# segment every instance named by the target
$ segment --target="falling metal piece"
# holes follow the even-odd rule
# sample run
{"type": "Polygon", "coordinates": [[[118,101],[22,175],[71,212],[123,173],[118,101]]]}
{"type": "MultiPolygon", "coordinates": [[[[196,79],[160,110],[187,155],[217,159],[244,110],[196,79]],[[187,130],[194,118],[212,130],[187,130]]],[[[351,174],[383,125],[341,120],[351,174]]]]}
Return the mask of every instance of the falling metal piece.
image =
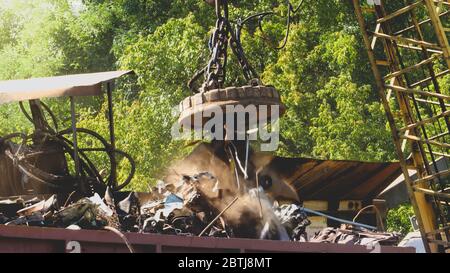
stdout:
{"type": "Polygon", "coordinates": [[[250,141],[248,133],[246,133],[246,146],[245,163],[244,172],[246,176],[246,179],[248,179],[248,174],[247,176],[248,170],[249,153],[249,151],[250,141]]]}
{"type": "Polygon", "coordinates": [[[256,182],[257,196],[259,204],[259,211],[260,217],[262,220],[263,216],[263,212],[261,199],[260,192],[260,188],[264,190],[259,184],[259,174],[262,169],[261,167],[259,170],[258,169],[255,176],[256,182]]]}
{"type": "Polygon", "coordinates": [[[232,206],[239,198],[239,196],[237,196],[231,201],[229,205],[228,205],[212,220],[198,236],[199,237],[201,237],[216,221],[232,206]]]}
{"type": "Polygon", "coordinates": [[[231,168],[234,172],[237,186],[237,190],[240,191],[241,189],[240,185],[240,181],[238,172],[238,168],[232,152],[230,147],[228,145],[226,148],[228,152],[229,159],[231,162],[232,168],[231,168]]]}
{"type": "MultiPolygon", "coordinates": [[[[230,145],[233,147],[234,151],[234,158],[236,163],[237,161],[237,166],[238,166],[240,171],[243,173],[244,177],[247,181],[248,177],[248,175],[246,169],[243,167],[241,162],[239,158],[238,151],[234,143],[232,142],[230,142],[230,145]]],[[[246,165],[247,163],[247,158],[246,160],[246,165]]],[[[231,150],[230,151],[231,153],[231,150]]]]}

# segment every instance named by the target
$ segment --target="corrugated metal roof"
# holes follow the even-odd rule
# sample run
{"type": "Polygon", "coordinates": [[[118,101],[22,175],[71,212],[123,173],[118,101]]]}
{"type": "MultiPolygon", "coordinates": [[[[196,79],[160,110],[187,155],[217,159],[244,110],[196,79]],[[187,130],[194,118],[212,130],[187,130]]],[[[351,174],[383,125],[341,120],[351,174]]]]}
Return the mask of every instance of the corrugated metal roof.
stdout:
{"type": "Polygon", "coordinates": [[[301,199],[314,200],[370,200],[374,198],[396,178],[401,174],[400,164],[397,162],[373,163],[369,162],[346,161],[321,160],[302,158],[287,158],[277,157],[270,163],[270,167],[277,172],[290,184],[294,187],[301,199]]]}
{"type": "Polygon", "coordinates": [[[131,71],[112,71],[110,72],[105,72],[85,74],[79,74],[53,77],[26,79],[28,80],[20,80],[0,81],[0,104],[27,100],[47,98],[52,97],[75,96],[92,96],[101,95],[103,83],[113,80],[127,74],[134,73],[131,71]]]}

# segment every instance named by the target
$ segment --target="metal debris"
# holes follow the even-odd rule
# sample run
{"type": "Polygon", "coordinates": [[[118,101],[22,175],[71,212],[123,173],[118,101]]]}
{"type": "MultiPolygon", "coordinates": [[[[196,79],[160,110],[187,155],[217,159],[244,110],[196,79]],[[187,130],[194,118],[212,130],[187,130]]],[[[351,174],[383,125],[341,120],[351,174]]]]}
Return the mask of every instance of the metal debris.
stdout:
{"type": "Polygon", "coordinates": [[[5,217],[3,213],[0,213],[0,224],[5,224],[8,220],[8,218],[6,216],[5,217]]]}
{"type": "Polygon", "coordinates": [[[43,215],[39,212],[34,212],[34,213],[28,216],[21,216],[13,220],[6,223],[4,224],[7,225],[20,225],[39,226],[44,226],[45,224],[45,219],[43,215]]]}
{"type": "MultiPolygon", "coordinates": [[[[205,172],[192,176],[185,176],[177,183],[160,185],[150,193],[144,194],[132,192],[128,193],[114,193],[108,188],[103,197],[96,193],[91,197],[78,199],[70,197],[54,195],[46,199],[35,199],[25,202],[21,199],[5,200],[0,202],[0,224],[57,227],[73,230],[88,229],[103,229],[126,232],[153,233],[186,236],[202,236],[227,238],[240,237],[243,233],[241,229],[249,227],[245,225],[240,226],[228,221],[225,212],[233,207],[236,201],[240,200],[239,195],[232,199],[223,199],[225,206],[219,210],[212,205],[211,200],[222,200],[220,181],[211,174],[205,172]],[[68,203],[60,206],[59,199],[68,203]]],[[[278,240],[307,241],[306,228],[310,223],[305,209],[297,204],[284,204],[279,207],[276,202],[272,205],[262,187],[248,190],[248,196],[240,196],[249,200],[259,199],[270,211],[265,211],[264,215],[269,217],[264,218],[257,213],[255,219],[261,222],[260,234],[254,234],[254,238],[278,240]]],[[[390,234],[373,232],[359,228],[358,230],[346,226],[339,229],[328,228],[317,234],[311,241],[318,242],[365,244],[376,242],[382,242],[386,244],[394,244],[398,238],[390,234]]]]}
{"type": "Polygon", "coordinates": [[[63,208],[55,213],[54,220],[55,225],[65,227],[72,225],[77,225],[83,228],[89,229],[96,228],[100,228],[106,225],[106,220],[96,216],[99,216],[99,205],[94,203],[88,198],[83,198],[77,202],[68,206],[68,207],[63,208]]]}
{"type": "Polygon", "coordinates": [[[24,208],[17,211],[17,215],[18,214],[22,216],[29,216],[37,212],[46,213],[53,208],[56,208],[57,204],[56,205],[57,202],[56,195],[54,195],[47,200],[43,200],[30,206],[24,208]]]}
{"type": "Polygon", "coordinates": [[[303,209],[303,208],[298,205],[294,204],[288,205],[283,205],[275,209],[275,214],[278,218],[287,231],[290,236],[292,241],[306,241],[306,227],[312,223],[308,219],[306,214],[303,209]]]}
{"type": "Polygon", "coordinates": [[[340,228],[336,228],[328,227],[317,233],[314,237],[310,239],[310,242],[325,243],[349,244],[354,245],[375,245],[377,242],[381,245],[397,245],[400,241],[400,233],[386,233],[376,232],[370,231],[366,229],[343,224],[340,228]]]}
{"type": "Polygon", "coordinates": [[[17,212],[25,207],[24,200],[20,199],[15,199],[17,200],[4,200],[0,201],[0,212],[4,219],[7,219],[15,216],[17,212]]]}

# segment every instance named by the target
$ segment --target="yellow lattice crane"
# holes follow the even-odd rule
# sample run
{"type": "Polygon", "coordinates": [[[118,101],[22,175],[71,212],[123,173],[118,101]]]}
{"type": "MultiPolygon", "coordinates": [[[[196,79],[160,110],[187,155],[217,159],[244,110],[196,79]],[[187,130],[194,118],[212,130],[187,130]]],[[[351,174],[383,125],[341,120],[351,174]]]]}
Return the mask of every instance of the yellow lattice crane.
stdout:
{"type": "Polygon", "coordinates": [[[437,167],[437,158],[450,158],[450,132],[449,111],[450,90],[445,90],[441,81],[450,71],[450,48],[448,40],[449,30],[450,1],[446,0],[352,0],[379,93],[391,130],[397,154],[401,164],[410,198],[417,218],[420,230],[427,252],[446,252],[450,248],[449,225],[449,179],[450,169],[442,170],[437,167]],[[407,170],[417,171],[417,178],[412,180],[407,170]]]}

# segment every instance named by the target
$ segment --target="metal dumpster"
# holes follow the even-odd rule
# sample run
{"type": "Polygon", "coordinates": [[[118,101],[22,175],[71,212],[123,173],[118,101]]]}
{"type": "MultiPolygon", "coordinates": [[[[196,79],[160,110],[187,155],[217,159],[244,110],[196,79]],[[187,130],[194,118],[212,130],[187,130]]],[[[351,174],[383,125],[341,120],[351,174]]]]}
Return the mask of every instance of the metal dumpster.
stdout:
{"type": "MultiPolygon", "coordinates": [[[[168,235],[133,233],[124,233],[135,252],[142,253],[194,253],[198,252],[219,253],[274,253],[279,252],[316,253],[373,253],[377,252],[386,253],[415,253],[415,248],[406,248],[386,246],[371,248],[365,246],[321,243],[293,242],[276,241],[245,239],[234,239],[203,237],[192,237],[168,235]]],[[[98,230],[71,230],[56,228],[49,228],[18,226],[8,226],[0,225],[0,252],[19,253],[78,253],[125,253],[129,251],[123,239],[111,232],[98,230]]]]}

